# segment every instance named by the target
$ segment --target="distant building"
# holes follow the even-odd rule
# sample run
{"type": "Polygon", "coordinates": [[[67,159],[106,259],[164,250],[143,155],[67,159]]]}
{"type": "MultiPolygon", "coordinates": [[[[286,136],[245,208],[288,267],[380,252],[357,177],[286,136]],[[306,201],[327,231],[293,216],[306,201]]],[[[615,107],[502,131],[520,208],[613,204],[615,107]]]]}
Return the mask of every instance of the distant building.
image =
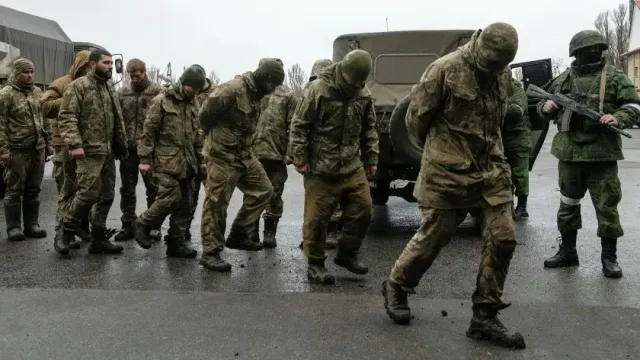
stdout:
{"type": "Polygon", "coordinates": [[[626,73],[633,82],[637,90],[640,91],[640,0],[630,1],[631,5],[629,9],[631,22],[629,48],[630,50],[621,56],[625,58],[626,68],[626,73]]]}

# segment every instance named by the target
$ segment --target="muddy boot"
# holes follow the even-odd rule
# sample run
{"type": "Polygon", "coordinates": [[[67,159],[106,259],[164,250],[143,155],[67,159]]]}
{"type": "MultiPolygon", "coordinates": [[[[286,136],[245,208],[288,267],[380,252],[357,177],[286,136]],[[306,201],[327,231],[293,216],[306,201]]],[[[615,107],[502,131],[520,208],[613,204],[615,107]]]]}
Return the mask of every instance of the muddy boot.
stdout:
{"type": "Polygon", "coordinates": [[[384,306],[388,315],[396,324],[407,325],[410,323],[411,318],[411,314],[407,299],[409,294],[415,294],[415,290],[412,288],[407,288],[395,283],[390,280],[385,280],[382,284],[382,294],[384,298],[384,306]]]}
{"type": "Polygon", "coordinates": [[[311,283],[318,284],[333,284],[335,281],[335,277],[330,273],[329,273],[324,264],[324,260],[309,260],[308,265],[307,275],[308,279],[311,283]]]}
{"type": "Polygon", "coordinates": [[[76,228],[75,235],[79,237],[83,242],[88,242],[91,240],[90,233],[90,228],[88,216],[86,216],[82,219],[80,227],[76,228]]]}
{"type": "Polygon", "coordinates": [[[518,201],[517,206],[515,209],[515,214],[516,220],[521,220],[528,219],[529,215],[527,211],[527,197],[526,195],[522,195],[518,197],[518,201]]]}
{"type": "Polygon", "coordinates": [[[549,268],[553,268],[575,266],[579,266],[579,260],[576,248],[577,234],[577,230],[571,230],[573,231],[561,232],[561,241],[558,252],[553,257],[549,258],[544,261],[544,267],[549,268]]]}
{"type": "Polygon", "coordinates": [[[24,234],[21,229],[22,222],[21,219],[21,203],[10,203],[4,202],[4,213],[5,217],[8,240],[12,242],[25,240],[26,238],[24,234]]]}
{"type": "Polygon", "coordinates": [[[621,268],[617,262],[617,239],[613,238],[602,238],[601,241],[602,250],[601,257],[604,275],[609,278],[619,278],[623,276],[621,268]]]}
{"type": "Polygon", "coordinates": [[[465,334],[470,338],[480,340],[486,340],[498,346],[509,348],[523,349],[526,347],[523,336],[520,333],[511,331],[504,326],[497,317],[497,310],[493,310],[491,305],[477,305],[473,311],[473,316],[469,328],[465,334]]]}
{"type": "Polygon", "coordinates": [[[254,242],[250,235],[245,235],[231,229],[231,231],[225,242],[225,247],[232,249],[244,250],[251,251],[258,251],[263,249],[263,244],[259,242],[254,242]]]}
{"type": "Polygon", "coordinates": [[[40,209],[40,201],[30,201],[28,202],[23,202],[22,210],[23,212],[24,229],[24,233],[25,237],[32,238],[44,238],[47,236],[47,232],[43,229],[41,229],[39,223],[38,224],[40,209]]]}
{"type": "Polygon", "coordinates": [[[337,239],[340,233],[339,226],[340,225],[338,221],[330,221],[327,227],[327,234],[325,244],[325,249],[334,249],[338,247],[338,243],[337,239]]]}
{"type": "Polygon", "coordinates": [[[129,240],[134,238],[134,230],[132,225],[131,222],[124,222],[123,221],[121,230],[115,235],[114,240],[118,242],[125,241],[129,240]]]}
{"type": "Polygon", "coordinates": [[[91,243],[88,248],[88,254],[119,254],[123,251],[123,247],[119,245],[112,244],[108,239],[106,234],[107,230],[103,227],[92,227],[91,232],[91,243]]]}
{"type": "Polygon", "coordinates": [[[259,220],[257,220],[254,224],[254,226],[250,235],[250,240],[256,243],[258,243],[260,242],[259,231],[259,220]]]}
{"type": "Polygon", "coordinates": [[[197,251],[189,247],[186,242],[182,241],[177,241],[174,237],[168,236],[170,237],[164,237],[167,243],[166,254],[168,257],[185,258],[195,258],[197,255],[197,251]]]}
{"type": "Polygon", "coordinates": [[[274,248],[277,246],[276,237],[278,219],[265,219],[264,221],[263,244],[265,248],[274,248]]]}
{"type": "Polygon", "coordinates": [[[212,271],[223,272],[227,272],[231,270],[231,265],[227,262],[222,259],[219,253],[218,254],[208,255],[203,254],[199,263],[202,266],[207,269],[212,271]]]}
{"type": "Polygon", "coordinates": [[[152,239],[149,235],[150,229],[145,226],[141,224],[136,220],[133,224],[134,232],[134,236],[136,241],[138,245],[144,249],[150,249],[152,245],[152,239]]]}
{"type": "Polygon", "coordinates": [[[359,252],[356,250],[347,251],[339,249],[334,261],[335,264],[344,268],[351,272],[356,274],[363,275],[368,273],[368,267],[363,264],[359,261],[359,252]]]}
{"type": "Polygon", "coordinates": [[[69,244],[71,239],[75,240],[75,234],[72,232],[63,230],[62,226],[58,226],[55,230],[54,243],[54,250],[62,255],[68,255],[70,249],[69,244]]]}
{"type": "Polygon", "coordinates": [[[335,234],[332,236],[327,236],[324,248],[328,250],[335,249],[338,247],[337,235],[336,237],[335,234]]]}

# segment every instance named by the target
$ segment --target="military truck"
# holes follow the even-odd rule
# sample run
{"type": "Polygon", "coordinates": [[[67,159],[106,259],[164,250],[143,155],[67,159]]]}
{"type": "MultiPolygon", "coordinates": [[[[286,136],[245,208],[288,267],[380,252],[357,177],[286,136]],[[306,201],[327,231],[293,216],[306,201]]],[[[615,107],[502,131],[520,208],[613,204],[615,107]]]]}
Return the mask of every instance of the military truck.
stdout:
{"type": "MultiPolygon", "coordinates": [[[[427,66],[438,58],[456,50],[460,46],[468,42],[475,30],[418,30],[347,34],[337,37],[333,44],[333,61],[339,61],[349,52],[354,49],[363,49],[371,54],[373,61],[373,69],[366,83],[372,94],[377,120],[377,129],[380,140],[380,151],[377,175],[370,181],[371,195],[375,204],[385,205],[390,196],[400,197],[410,202],[416,202],[413,190],[420,167],[422,148],[408,132],[405,122],[405,117],[409,101],[409,95],[413,86],[418,83],[427,66]]],[[[518,73],[525,87],[532,83],[540,87],[552,78],[551,58],[523,63],[512,64],[511,68],[518,73]]],[[[549,123],[540,120],[535,110],[536,100],[530,99],[529,110],[532,126],[533,150],[531,154],[530,171],[547,135],[549,123]]]]}

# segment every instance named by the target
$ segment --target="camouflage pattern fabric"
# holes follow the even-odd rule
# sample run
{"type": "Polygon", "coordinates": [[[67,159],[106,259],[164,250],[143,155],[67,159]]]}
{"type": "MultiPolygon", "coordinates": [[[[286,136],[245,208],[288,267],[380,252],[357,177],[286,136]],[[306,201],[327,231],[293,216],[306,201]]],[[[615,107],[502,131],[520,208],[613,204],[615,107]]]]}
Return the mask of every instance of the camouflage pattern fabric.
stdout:
{"type": "Polygon", "coordinates": [[[344,227],[338,240],[340,250],[345,252],[356,251],[360,248],[365,237],[371,220],[372,212],[372,202],[368,182],[363,167],[344,178],[329,178],[309,176],[304,176],[305,197],[303,231],[303,247],[305,254],[310,261],[325,261],[325,245],[327,233],[327,226],[337,205],[342,203],[344,227]]]}
{"type": "Polygon", "coordinates": [[[147,208],[151,206],[155,200],[158,191],[157,186],[152,175],[139,175],[138,165],[140,164],[140,159],[137,154],[137,148],[132,146],[129,150],[129,156],[125,159],[120,160],[119,165],[119,169],[121,181],[120,194],[120,209],[122,213],[121,220],[124,223],[132,223],[136,218],[136,207],[137,199],[136,190],[139,178],[141,176],[145,186],[146,192],[145,192],[147,208]]]}
{"type": "Polygon", "coordinates": [[[529,196],[529,152],[514,152],[510,153],[505,153],[511,172],[511,178],[513,186],[515,189],[515,196],[519,197],[521,196],[529,196]]]}
{"type": "Polygon", "coordinates": [[[504,152],[511,170],[511,179],[515,189],[515,196],[528,196],[529,190],[529,157],[532,149],[531,132],[531,126],[527,112],[528,106],[528,100],[521,82],[512,77],[512,96],[510,97],[504,122],[502,126],[502,132],[504,152]]]}
{"type": "Polygon", "coordinates": [[[201,107],[202,105],[208,96],[215,90],[216,86],[215,84],[212,84],[211,80],[207,78],[205,81],[205,87],[197,96],[198,102],[201,107]]]}
{"type": "Polygon", "coordinates": [[[171,241],[180,242],[185,241],[185,234],[188,227],[190,216],[191,204],[192,178],[179,178],[174,175],[159,172],[153,174],[153,181],[158,185],[158,191],[156,199],[150,207],[138,217],[138,221],[147,228],[151,229],[160,227],[168,215],[170,215],[168,237],[171,241]]]}
{"type": "Polygon", "coordinates": [[[77,190],[76,179],[76,160],[72,159],[66,146],[54,146],[54,154],[52,158],[53,165],[52,176],[57,185],[58,199],[56,213],[56,224],[62,224],[64,220],[64,214],[68,213],[73,197],[77,190]]]}
{"type": "Polygon", "coordinates": [[[39,196],[41,189],[41,184],[44,176],[45,158],[44,149],[14,149],[11,153],[11,160],[5,164],[5,170],[3,176],[3,180],[6,185],[4,203],[8,205],[15,205],[39,203],[39,196]]]}
{"type": "Polygon", "coordinates": [[[276,220],[281,218],[283,213],[283,203],[282,196],[285,184],[288,177],[288,172],[285,163],[279,160],[270,160],[266,159],[260,161],[273,188],[273,194],[266,207],[263,216],[264,219],[269,219],[276,220]]]}
{"type": "Polygon", "coordinates": [[[295,94],[283,86],[278,86],[274,92],[262,98],[260,107],[261,111],[256,130],[253,139],[252,151],[259,160],[275,160],[284,162],[288,144],[290,123],[294,113],[296,105],[296,101],[295,94]]]}

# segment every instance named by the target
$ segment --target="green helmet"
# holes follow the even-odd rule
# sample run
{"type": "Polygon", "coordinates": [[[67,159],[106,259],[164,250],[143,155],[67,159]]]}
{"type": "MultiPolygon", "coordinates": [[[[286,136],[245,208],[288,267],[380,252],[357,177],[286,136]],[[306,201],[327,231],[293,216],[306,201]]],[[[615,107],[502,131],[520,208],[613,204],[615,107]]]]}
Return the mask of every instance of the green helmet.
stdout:
{"type": "Polygon", "coordinates": [[[368,52],[360,49],[356,49],[348,53],[341,61],[341,71],[357,82],[364,82],[370,74],[372,67],[372,59],[368,52]]]}
{"type": "Polygon", "coordinates": [[[602,35],[598,32],[594,30],[584,30],[574,35],[570,42],[569,47],[569,56],[575,56],[578,51],[585,48],[593,46],[600,46],[602,51],[608,49],[608,45],[602,35]]]}

